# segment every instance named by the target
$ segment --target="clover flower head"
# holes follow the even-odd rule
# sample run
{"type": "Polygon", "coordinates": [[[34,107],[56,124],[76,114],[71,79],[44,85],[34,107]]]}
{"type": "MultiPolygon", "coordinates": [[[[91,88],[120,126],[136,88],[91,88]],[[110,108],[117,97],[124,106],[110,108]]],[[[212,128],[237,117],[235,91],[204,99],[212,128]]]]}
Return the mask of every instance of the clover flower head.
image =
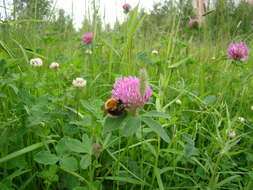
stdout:
{"type": "Polygon", "coordinates": [[[243,123],[244,121],[245,123],[246,119],[242,117],[238,117],[238,120],[243,123]]]}
{"type": "Polygon", "coordinates": [[[38,58],[34,58],[30,60],[30,65],[32,65],[34,67],[40,67],[44,64],[43,63],[42,59],[38,58]]]}
{"type": "Polygon", "coordinates": [[[231,59],[243,61],[247,61],[248,59],[248,57],[249,51],[247,46],[246,43],[242,42],[238,42],[234,43],[231,43],[228,48],[227,53],[228,57],[231,59]]]}
{"type": "Polygon", "coordinates": [[[229,134],[230,139],[231,138],[234,138],[236,135],[235,131],[231,131],[229,134]]]}
{"type": "Polygon", "coordinates": [[[229,139],[230,137],[231,139],[236,137],[236,132],[234,130],[230,129],[231,130],[227,129],[227,131],[226,131],[228,135],[229,139]]]}
{"type": "Polygon", "coordinates": [[[55,69],[59,68],[60,64],[59,66],[59,63],[55,62],[52,62],[49,67],[51,69],[55,69]]]}
{"type": "Polygon", "coordinates": [[[85,51],[86,54],[91,55],[92,54],[92,50],[88,49],[85,51]]]}
{"type": "Polygon", "coordinates": [[[127,3],[125,3],[122,7],[124,11],[125,14],[126,12],[126,14],[130,11],[131,7],[131,5],[127,3]]]}
{"type": "Polygon", "coordinates": [[[200,22],[199,18],[191,18],[188,23],[188,26],[191,27],[198,26],[199,22],[200,22]]]}
{"type": "Polygon", "coordinates": [[[86,86],[87,82],[85,79],[81,78],[77,78],[72,81],[73,86],[80,88],[82,88],[86,86]]]}
{"type": "Polygon", "coordinates": [[[159,54],[158,50],[152,50],[151,54],[152,53],[154,55],[158,55],[159,54]]]}
{"type": "Polygon", "coordinates": [[[112,91],[112,97],[118,100],[120,100],[129,108],[137,108],[142,106],[148,102],[150,97],[152,94],[152,89],[147,85],[145,86],[145,90],[143,94],[143,96],[140,89],[141,87],[141,83],[139,78],[131,76],[130,76],[128,77],[119,78],[114,84],[114,88],[112,91]]]}
{"type": "Polygon", "coordinates": [[[175,102],[176,104],[181,105],[182,103],[183,102],[179,99],[178,98],[175,102]]]}
{"type": "Polygon", "coordinates": [[[92,42],[93,38],[93,36],[91,32],[86,32],[88,33],[83,34],[82,39],[83,44],[86,45],[90,44],[92,42]]]}

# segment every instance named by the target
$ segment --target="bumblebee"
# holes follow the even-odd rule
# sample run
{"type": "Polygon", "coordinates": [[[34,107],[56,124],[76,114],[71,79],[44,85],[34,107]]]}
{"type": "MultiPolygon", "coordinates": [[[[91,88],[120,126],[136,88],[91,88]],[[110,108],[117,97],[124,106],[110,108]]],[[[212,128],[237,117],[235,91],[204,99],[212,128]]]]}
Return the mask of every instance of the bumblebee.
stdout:
{"type": "Polygon", "coordinates": [[[104,108],[105,113],[106,113],[113,117],[117,117],[121,115],[125,112],[125,106],[121,100],[118,100],[114,98],[112,98],[108,99],[105,103],[104,108]]]}

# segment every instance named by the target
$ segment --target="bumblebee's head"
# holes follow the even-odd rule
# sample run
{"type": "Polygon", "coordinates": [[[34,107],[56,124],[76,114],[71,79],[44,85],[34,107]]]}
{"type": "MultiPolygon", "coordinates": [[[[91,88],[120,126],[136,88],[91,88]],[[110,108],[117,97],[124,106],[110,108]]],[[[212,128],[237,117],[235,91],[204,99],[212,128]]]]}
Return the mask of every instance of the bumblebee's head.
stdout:
{"type": "Polygon", "coordinates": [[[118,100],[114,98],[112,98],[108,99],[105,103],[105,107],[104,105],[105,109],[106,110],[116,110],[118,105],[118,100]]]}

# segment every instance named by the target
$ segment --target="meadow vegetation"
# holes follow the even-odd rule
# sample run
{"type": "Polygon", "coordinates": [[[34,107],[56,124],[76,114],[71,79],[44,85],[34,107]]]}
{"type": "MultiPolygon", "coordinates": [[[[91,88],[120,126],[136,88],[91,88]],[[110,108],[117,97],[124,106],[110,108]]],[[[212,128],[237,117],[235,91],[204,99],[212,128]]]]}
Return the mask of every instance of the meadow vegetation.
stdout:
{"type": "Polygon", "coordinates": [[[190,0],[168,1],[154,5],[151,13],[134,6],[127,12],[123,23],[117,22],[112,26],[103,24],[102,18],[98,13],[98,3],[94,1],[90,4],[91,10],[86,12],[82,28],[78,30],[74,28],[72,18],[62,10],[56,11],[51,0],[14,0],[13,7],[4,9],[10,14],[0,22],[0,190],[26,190],[37,189],[54,190],[58,189],[75,190],[134,190],[201,189],[205,190],[224,189],[253,190],[253,121],[252,117],[253,111],[253,66],[252,62],[253,34],[253,5],[245,1],[235,2],[231,0],[218,0],[206,6],[206,10],[216,10],[205,16],[203,23],[188,27],[189,18],[196,18],[190,0]],[[113,84],[119,77],[137,76],[154,91],[148,101],[135,112],[128,111],[119,117],[111,117],[105,114],[103,109],[105,101],[112,96],[113,84]],[[248,60],[231,60],[227,54],[227,48],[232,42],[242,42],[247,44],[249,51],[248,60]],[[82,34],[91,32],[93,40],[82,42],[82,34]]]}

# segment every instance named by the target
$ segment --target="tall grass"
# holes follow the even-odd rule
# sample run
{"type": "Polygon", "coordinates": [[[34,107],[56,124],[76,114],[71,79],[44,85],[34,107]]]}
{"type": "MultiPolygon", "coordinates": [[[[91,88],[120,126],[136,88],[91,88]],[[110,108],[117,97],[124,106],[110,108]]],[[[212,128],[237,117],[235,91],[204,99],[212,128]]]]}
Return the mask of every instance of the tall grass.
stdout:
{"type": "MultiPolygon", "coordinates": [[[[57,25],[57,20],[52,17],[48,20],[31,17],[12,21],[8,20],[0,25],[0,111],[0,189],[71,189],[76,190],[87,189],[91,190],[104,189],[160,189],[253,189],[252,155],[252,91],[252,56],[249,57],[249,61],[239,66],[227,59],[226,48],[232,41],[244,40],[252,50],[252,32],[249,19],[251,7],[244,2],[237,5],[224,0],[216,2],[216,11],[208,16],[202,28],[194,29],[186,27],[187,20],[193,14],[186,6],[177,8],[173,4],[164,15],[159,15],[159,11],[151,14],[143,13],[136,7],[126,17],[124,23],[106,32],[100,28],[100,18],[95,10],[90,29],[96,37],[92,44],[85,46],[81,43],[81,32],[89,32],[84,29],[77,32],[67,25],[57,25]],[[102,108],[105,101],[110,97],[115,79],[121,76],[137,76],[142,67],[147,70],[154,93],[149,103],[140,110],[139,116],[132,118],[131,116],[115,118],[105,116],[102,108]],[[87,81],[87,89],[76,89],[71,82],[77,77],[84,77],[87,81]],[[29,60],[35,57],[43,58],[43,67],[31,67],[29,60]],[[60,62],[60,68],[56,70],[49,69],[49,64],[54,61],[60,62]],[[155,48],[160,54],[154,55],[150,52],[155,48]],[[93,54],[86,54],[87,49],[91,50],[93,54]],[[152,14],[156,15],[158,20],[153,20],[152,14]],[[188,10],[186,14],[178,10],[188,10]],[[235,131],[235,136],[231,135],[235,131]]],[[[93,9],[97,9],[94,2],[93,9]]]]}

